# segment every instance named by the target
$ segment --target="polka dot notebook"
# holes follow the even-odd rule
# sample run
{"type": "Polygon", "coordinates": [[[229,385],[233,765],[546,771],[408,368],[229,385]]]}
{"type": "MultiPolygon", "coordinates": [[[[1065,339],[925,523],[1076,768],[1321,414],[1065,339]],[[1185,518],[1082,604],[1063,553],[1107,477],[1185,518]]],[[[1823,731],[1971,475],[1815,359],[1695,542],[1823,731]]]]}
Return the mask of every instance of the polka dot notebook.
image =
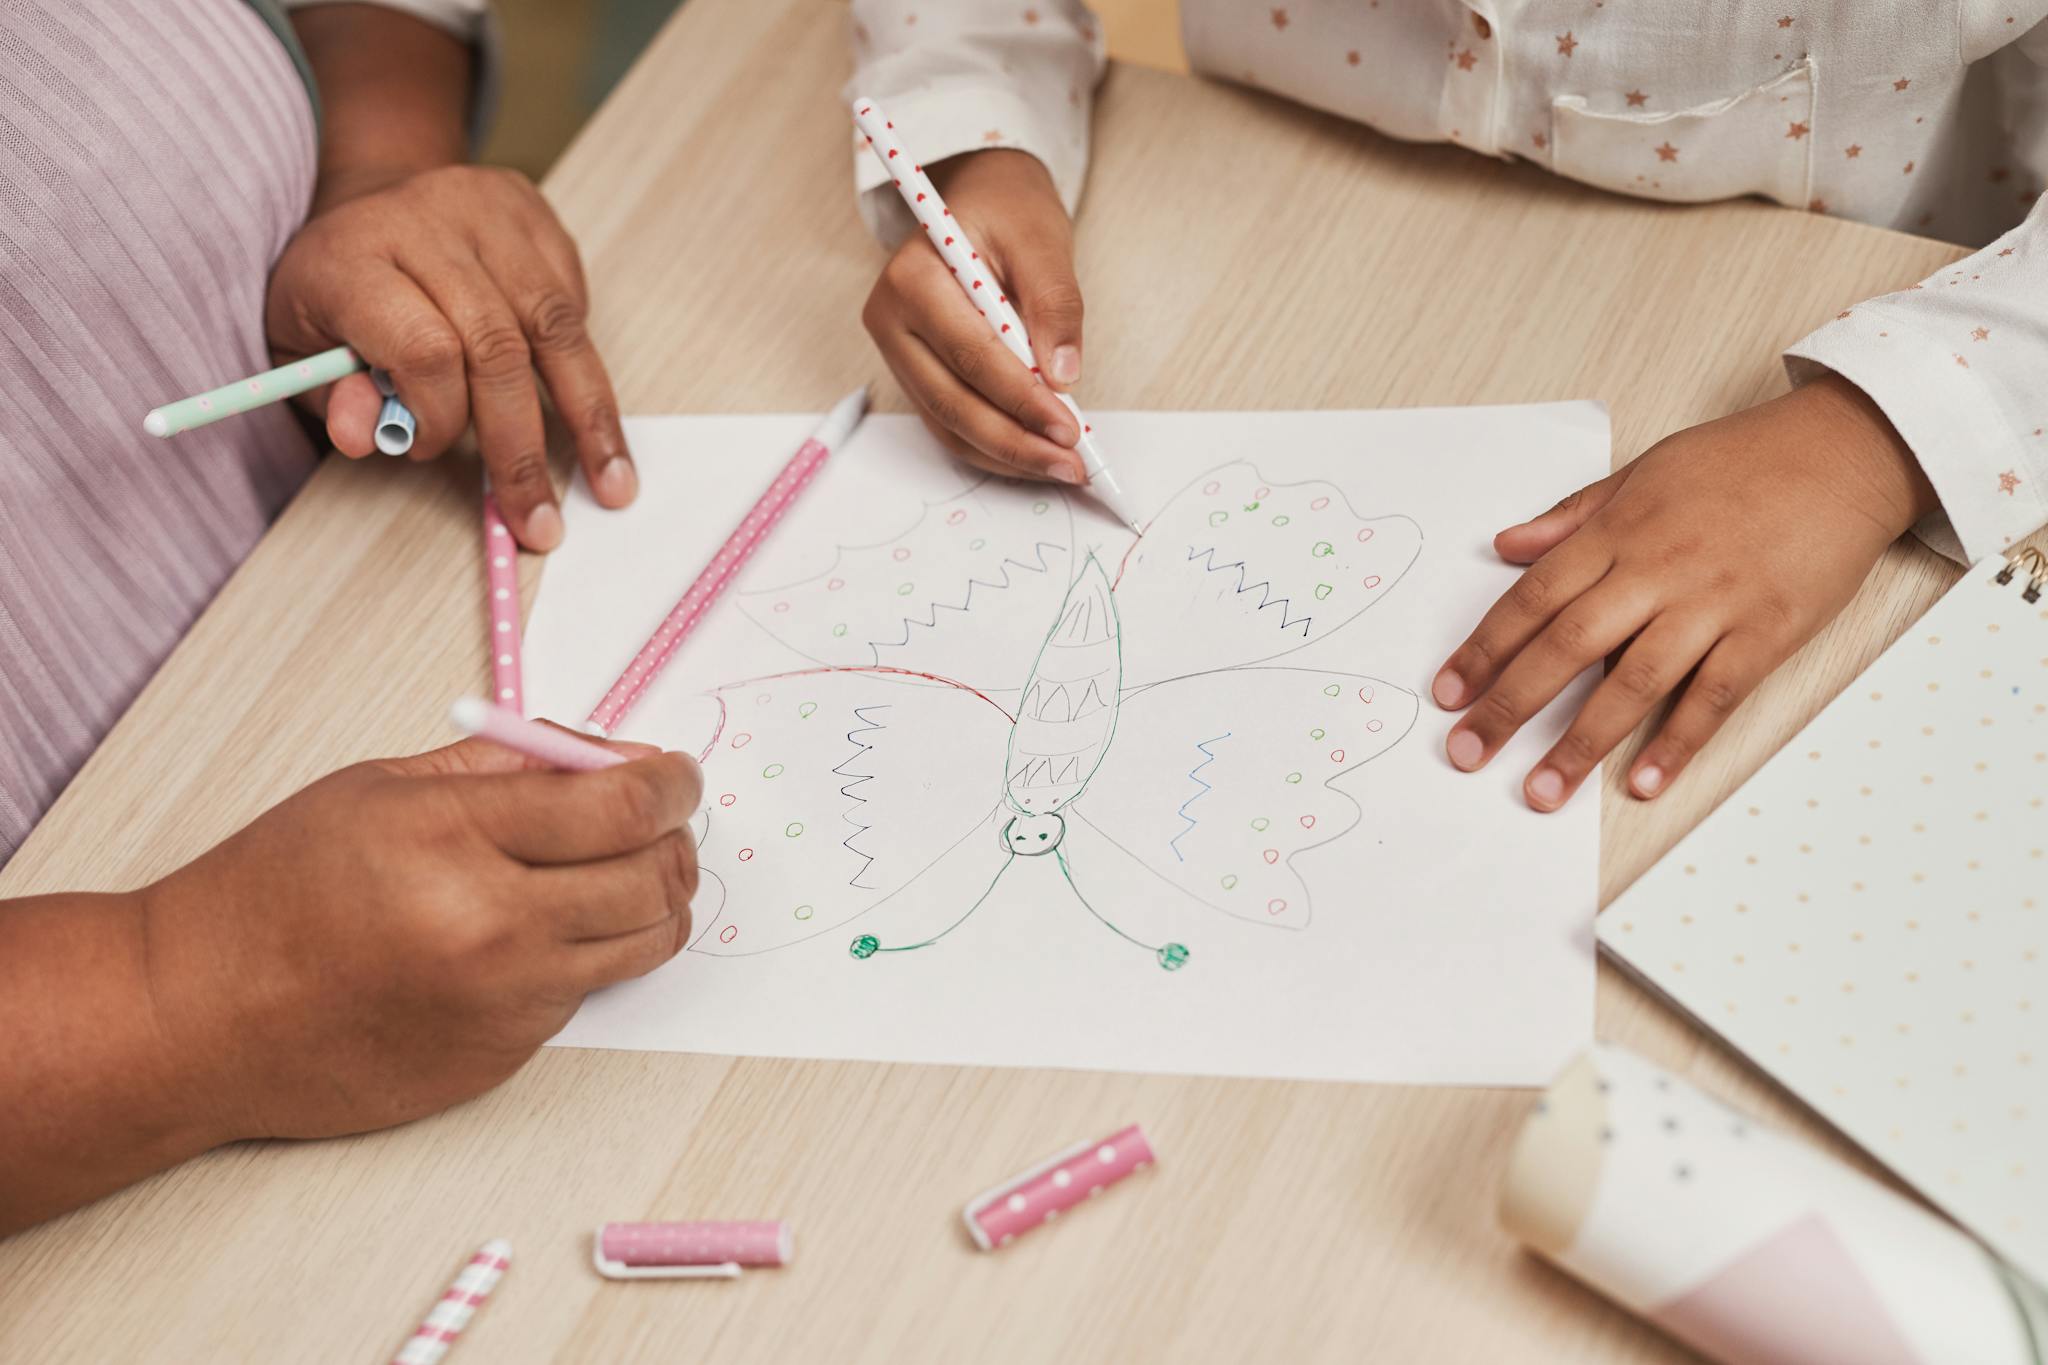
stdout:
{"type": "Polygon", "coordinates": [[[2048,558],[2028,552],[1981,563],[1749,781],[1599,917],[1600,943],[2037,1280],[2048,1279],[2048,773],[2048,558]]]}

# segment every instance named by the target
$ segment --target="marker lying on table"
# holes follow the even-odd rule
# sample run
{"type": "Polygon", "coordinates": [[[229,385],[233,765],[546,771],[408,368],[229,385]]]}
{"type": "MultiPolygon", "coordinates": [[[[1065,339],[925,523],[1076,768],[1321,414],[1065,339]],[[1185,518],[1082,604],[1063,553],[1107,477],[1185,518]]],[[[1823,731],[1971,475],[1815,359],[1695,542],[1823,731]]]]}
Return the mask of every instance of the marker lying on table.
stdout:
{"type": "Polygon", "coordinates": [[[835,448],[843,444],[865,414],[869,395],[865,386],[842,399],[791,459],[589,715],[584,728],[608,738],[753,553],[835,448]]]}
{"type": "Polygon", "coordinates": [[[556,768],[574,771],[590,771],[617,765],[630,761],[623,755],[566,732],[525,719],[504,708],[475,697],[460,697],[450,706],[450,723],[467,734],[483,738],[556,768]]]}
{"type": "Polygon", "coordinates": [[[1080,1143],[973,1199],[962,1214],[968,1232],[980,1250],[990,1250],[1009,1244],[1015,1237],[1058,1218],[1061,1213],[1101,1193],[1107,1187],[1153,1164],[1155,1157],[1140,1126],[1133,1124],[1096,1143],[1080,1143]]]}
{"type": "Polygon", "coordinates": [[[500,1280],[509,1263],[511,1245],[500,1238],[486,1243],[470,1260],[396,1356],[392,1365],[435,1365],[447,1355],[449,1349],[500,1280]]]}
{"type": "MultiPolygon", "coordinates": [[[[1040,372],[1021,318],[1009,304],[1000,281],[996,281],[927,176],[902,146],[892,121],[870,100],[858,96],[852,103],[853,115],[871,150],[891,178],[909,210],[931,240],[969,300],[996,333],[999,341],[1035,376],[1040,372]]],[[[1088,421],[1070,396],[1055,390],[1054,395],[1071,413],[1082,432],[1075,448],[1081,457],[1095,497],[1120,520],[1142,535],[1143,529],[1094,438],[1088,421]]]]}
{"type": "MultiPolygon", "coordinates": [[[[298,395],[366,368],[362,359],[344,345],[152,410],[144,417],[144,431],[157,437],[169,437],[260,407],[298,395]]],[[[385,399],[375,432],[376,448],[388,455],[402,455],[412,447],[415,425],[413,414],[397,398],[388,377],[375,370],[371,373],[385,399]]]]}
{"type": "Polygon", "coordinates": [[[743,1268],[787,1265],[793,1254],[793,1237],[788,1223],[777,1221],[610,1223],[600,1225],[593,1239],[593,1265],[600,1275],[614,1279],[655,1278],[738,1278],[743,1268]]]}

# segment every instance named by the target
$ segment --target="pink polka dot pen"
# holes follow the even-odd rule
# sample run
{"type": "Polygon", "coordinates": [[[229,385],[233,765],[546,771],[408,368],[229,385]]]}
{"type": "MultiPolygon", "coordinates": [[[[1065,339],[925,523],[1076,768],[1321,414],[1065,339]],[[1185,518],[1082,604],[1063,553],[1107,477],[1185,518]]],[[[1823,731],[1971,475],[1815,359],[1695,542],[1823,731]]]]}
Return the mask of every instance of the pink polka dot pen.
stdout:
{"type": "Polygon", "coordinates": [[[488,740],[561,770],[590,771],[629,762],[623,755],[569,733],[524,718],[504,708],[475,697],[461,697],[450,706],[450,722],[465,733],[488,740]]]}
{"type": "Polygon", "coordinates": [[[524,714],[521,674],[520,607],[517,562],[518,551],[496,499],[486,479],[482,501],[482,518],[486,569],[488,614],[490,622],[489,647],[492,661],[493,699],[500,705],[517,714],[524,714]]]}
{"type": "Polygon", "coordinates": [[[982,1251],[1005,1246],[1024,1233],[1059,1218],[1064,1212],[1102,1193],[1106,1188],[1153,1164],[1155,1157],[1140,1126],[1133,1124],[1098,1142],[1078,1144],[973,1199],[966,1207],[963,1216],[968,1233],[982,1251]]]}
{"type": "Polygon", "coordinates": [[[865,386],[842,399],[792,458],[595,707],[586,722],[587,730],[609,737],[673,655],[835,449],[845,441],[865,414],[869,394],[865,386]]]}
{"type": "Polygon", "coordinates": [[[435,1365],[446,1356],[450,1348],[499,1281],[509,1264],[511,1244],[499,1238],[486,1243],[469,1261],[395,1357],[392,1365],[435,1365]]]}
{"type": "MultiPolygon", "coordinates": [[[[858,96],[851,102],[854,118],[868,146],[892,180],[904,202],[952,272],[957,283],[1006,348],[1035,376],[1040,372],[1023,323],[1008,300],[1002,284],[988,268],[922,168],[903,147],[895,125],[872,100],[858,96]]],[[[1056,391],[1055,396],[1072,413],[1082,432],[1077,445],[1095,497],[1119,519],[1141,535],[1144,530],[1093,436],[1093,429],[1072,398],[1056,391]]]]}

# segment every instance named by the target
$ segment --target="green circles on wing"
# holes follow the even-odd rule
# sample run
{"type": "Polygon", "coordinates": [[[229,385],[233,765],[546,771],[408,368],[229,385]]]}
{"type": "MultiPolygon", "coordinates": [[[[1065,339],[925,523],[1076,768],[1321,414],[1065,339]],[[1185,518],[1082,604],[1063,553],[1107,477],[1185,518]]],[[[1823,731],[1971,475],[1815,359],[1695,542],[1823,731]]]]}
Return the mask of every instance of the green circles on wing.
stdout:
{"type": "Polygon", "coordinates": [[[785,770],[783,765],[779,763],[771,763],[762,770],[762,778],[771,780],[780,776],[785,770]]]}
{"type": "Polygon", "coordinates": [[[870,934],[863,934],[852,940],[849,949],[850,956],[858,960],[864,960],[873,956],[880,946],[877,938],[870,934]]]}
{"type": "Polygon", "coordinates": [[[1302,780],[1303,775],[1299,771],[1287,774],[1286,782],[1290,784],[1299,784],[1302,780]]]}
{"type": "Polygon", "coordinates": [[[1250,822],[1253,830],[1263,832],[1269,827],[1270,822],[1267,817],[1257,817],[1250,822]]]}
{"type": "Polygon", "coordinates": [[[1186,965],[1189,958],[1189,951],[1184,944],[1170,942],[1158,949],[1156,956],[1161,968],[1170,972],[1179,970],[1186,965]]]}

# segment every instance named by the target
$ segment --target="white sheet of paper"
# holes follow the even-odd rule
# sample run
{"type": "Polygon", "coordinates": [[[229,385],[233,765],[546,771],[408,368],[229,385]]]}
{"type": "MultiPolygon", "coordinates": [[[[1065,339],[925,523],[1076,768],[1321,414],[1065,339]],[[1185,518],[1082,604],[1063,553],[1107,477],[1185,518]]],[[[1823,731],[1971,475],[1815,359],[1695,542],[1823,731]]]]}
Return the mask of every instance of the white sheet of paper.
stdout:
{"type": "MultiPolygon", "coordinates": [[[[1524,807],[1519,785],[1590,685],[1582,679],[1480,775],[1458,775],[1442,756],[1448,720],[1426,697],[1433,672],[1518,572],[1492,553],[1491,536],[1608,470],[1608,421],[1597,403],[1369,412],[1091,414],[1125,489],[1152,517],[1141,541],[1076,492],[982,479],[951,460],[911,417],[871,416],[830,462],[622,726],[619,735],[701,755],[707,794],[697,825],[704,871],[689,948],[657,973],[592,996],[556,1044],[767,1055],[1420,1083],[1543,1084],[1591,1036],[1598,835],[1596,791],[1545,817],[1524,807]]],[[[604,512],[576,488],[525,639],[528,713],[574,724],[588,712],[816,423],[809,415],[629,419],[643,490],[631,510],[604,512]]]]}

